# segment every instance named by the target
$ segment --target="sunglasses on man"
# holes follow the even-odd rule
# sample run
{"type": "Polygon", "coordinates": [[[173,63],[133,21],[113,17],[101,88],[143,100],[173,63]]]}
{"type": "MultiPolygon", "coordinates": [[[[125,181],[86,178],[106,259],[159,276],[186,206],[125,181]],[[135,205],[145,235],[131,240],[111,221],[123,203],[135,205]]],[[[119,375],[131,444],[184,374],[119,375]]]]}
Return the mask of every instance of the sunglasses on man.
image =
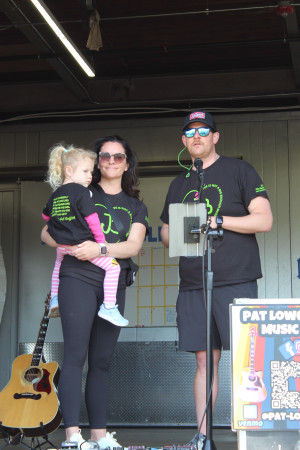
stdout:
{"type": "Polygon", "coordinates": [[[115,162],[118,163],[122,163],[127,157],[128,156],[124,153],[119,153],[111,154],[108,152],[99,152],[99,158],[100,158],[102,162],[109,162],[111,158],[112,157],[113,157],[115,162]]]}
{"type": "Polygon", "coordinates": [[[201,137],[205,137],[208,136],[209,132],[210,132],[210,128],[200,127],[198,128],[192,128],[184,130],[184,133],[186,137],[190,138],[195,136],[196,132],[197,130],[198,132],[198,133],[201,137]]]}

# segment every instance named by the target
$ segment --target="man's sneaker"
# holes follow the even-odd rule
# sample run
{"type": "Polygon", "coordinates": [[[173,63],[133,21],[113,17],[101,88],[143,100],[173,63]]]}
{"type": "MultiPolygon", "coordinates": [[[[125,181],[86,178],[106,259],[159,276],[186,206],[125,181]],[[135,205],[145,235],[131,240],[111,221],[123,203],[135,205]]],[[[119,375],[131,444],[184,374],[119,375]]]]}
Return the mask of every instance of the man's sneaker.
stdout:
{"type": "Polygon", "coordinates": [[[73,433],[69,440],[68,441],[64,441],[61,445],[61,449],[68,449],[73,450],[71,449],[86,450],[90,450],[91,446],[88,442],[84,440],[81,434],[81,430],[79,429],[77,433],[73,433]]]}
{"type": "Polygon", "coordinates": [[[120,313],[118,309],[118,305],[112,308],[107,308],[102,304],[98,313],[98,316],[110,322],[115,325],[120,327],[124,327],[128,325],[129,321],[123,317],[120,313]]]}
{"type": "Polygon", "coordinates": [[[112,448],[123,448],[117,441],[114,437],[114,436],[116,433],[117,432],[113,432],[111,433],[107,432],[105,437],[101,438],[98,442],[99,449],[102,450],[109,448],[112,450],[114,449],[112,448]]]}
{"type": "Polygon", "coordinates": [[[206,436],[201,433],[196,433],[192,440],[187,444],[185,445],[190,446],[194,446],[198,449],[196,450],[201,450],[203,447],[204,443],[206,439],[206,436]]]}
{"type": "Polygon", "coordinates": [[[50,308],[49,317],[51,318],[55,318],[60,317],[58,302],[58,298],[59,297],[55,296],[51,298],[50,303],[50,308]]]}

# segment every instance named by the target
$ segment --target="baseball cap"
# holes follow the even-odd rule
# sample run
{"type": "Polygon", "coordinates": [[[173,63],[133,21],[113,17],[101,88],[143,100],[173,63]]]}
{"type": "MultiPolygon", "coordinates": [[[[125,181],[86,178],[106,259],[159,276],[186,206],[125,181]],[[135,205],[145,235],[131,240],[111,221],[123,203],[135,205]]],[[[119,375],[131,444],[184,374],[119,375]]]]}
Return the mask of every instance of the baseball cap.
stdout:
{"type": "Polygon", "coordinates": [[[203,111],[195,111],[190,113],[185,117],[184,121],[183,132],[187,127],[188,125],[194,122],[201,122],[205,124],[214,131],[217,131],[217,129],[215,121],[211,114],[207,112],[203,111]]]}

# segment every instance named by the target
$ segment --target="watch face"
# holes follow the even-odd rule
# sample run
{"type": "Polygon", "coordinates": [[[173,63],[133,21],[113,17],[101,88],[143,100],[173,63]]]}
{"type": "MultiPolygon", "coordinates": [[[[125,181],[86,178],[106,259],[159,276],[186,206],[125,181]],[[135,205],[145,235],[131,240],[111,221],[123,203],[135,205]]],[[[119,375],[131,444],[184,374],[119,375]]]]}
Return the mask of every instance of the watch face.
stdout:
{"type": "Polygon", "coordinates": [[[107,252],[107,247],[105,246],[101,246],[101,255],[105,255],[107,252]]]}
{"type": "Polygon", "coordinates": [[[223,217],[221,216],[217,216],[216,219],[216,223],[219,224],[223,224],[223,217]]]}

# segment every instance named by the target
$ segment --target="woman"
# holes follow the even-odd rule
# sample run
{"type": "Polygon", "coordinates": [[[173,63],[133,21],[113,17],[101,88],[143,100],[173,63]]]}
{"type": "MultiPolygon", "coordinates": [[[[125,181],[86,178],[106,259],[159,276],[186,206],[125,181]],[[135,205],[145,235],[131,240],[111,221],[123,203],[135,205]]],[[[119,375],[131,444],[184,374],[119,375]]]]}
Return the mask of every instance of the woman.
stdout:
{"type": "MultiPolygon", "coordinates": [[[[103,285],[104,271],[88,261],[103,254],[103,248],[93,241],[86,241],[74,248],[72,256],[65,255],[60,272],[60,281],[58,297],[64,340],[64,358],[58,388],[66,434],[66,441],[78,442],[78,447],[86,450],[90,448],[89,443],[84,441],[79,428],[79,420],[82,386],[82,370],[88,352],[88,371],[86,383],[85,397],[91,432],[91,440],[96,441],[101,449],[109,447],[122,447],[106,429],[106,416],[109,379],[109,368],[115,346],[121,329],[97,316],[98,310],[103,301],[103,285]]],[[[90,187],[107,243],[106,256],[117,258],[121,268],[117,296],[119,311],[123,314],[125,305],[126,271],[128,264],[127,258],[137,255],[142,246],[148,227],[147,208],[138,198],[139,192],[137,188],[138,181],[136,173],[137,160],[127,142],[118,136],[110,136],[97,140],[94,149],[98,157],[98,161],[93,183],[90,187]],[[125,229],[127,240],[121,243],[112,219],[105,208],[100,193],[102,187],[125,229]]],[[[56,245],[44,227],[41,239],[49,245],[56,245]]]]}

